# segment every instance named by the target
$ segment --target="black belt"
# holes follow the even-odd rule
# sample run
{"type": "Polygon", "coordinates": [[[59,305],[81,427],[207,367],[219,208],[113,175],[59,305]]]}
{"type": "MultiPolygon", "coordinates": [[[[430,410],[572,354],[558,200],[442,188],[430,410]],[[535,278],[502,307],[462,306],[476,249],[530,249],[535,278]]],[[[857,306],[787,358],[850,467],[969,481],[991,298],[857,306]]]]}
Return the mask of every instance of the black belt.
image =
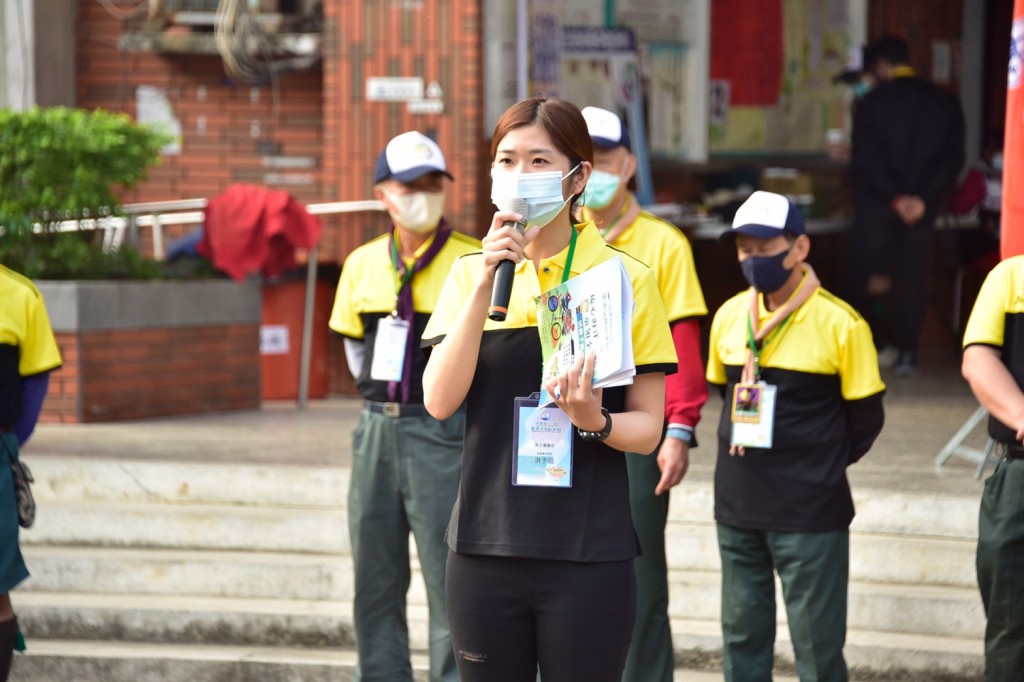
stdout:
{"type": "Polygon", "coordinates": [[[380,402],[366,400],[363,405],[371,412],[384,415],[388,417],[396,418],[404,416],[422,416],[426,414],[426,410],[424,405],[416,403],[405,404],[394,402],[380,402]]]}
{"type": "Polygon", "coordinates": [[[1024,459],[1024,447],[1016,445],[1005,445],[1005,457],[1008,459],[1024,459]]]}

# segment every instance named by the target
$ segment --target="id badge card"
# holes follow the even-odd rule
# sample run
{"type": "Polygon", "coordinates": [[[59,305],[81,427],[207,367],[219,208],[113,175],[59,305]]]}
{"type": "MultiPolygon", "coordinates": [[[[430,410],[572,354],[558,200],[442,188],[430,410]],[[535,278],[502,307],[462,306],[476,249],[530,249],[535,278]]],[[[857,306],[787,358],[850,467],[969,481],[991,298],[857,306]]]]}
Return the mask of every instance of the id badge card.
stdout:
{"type": "Polygon", "coordinates": [[[572,442],[573,424],[565,412],[554,406],[539,407],[539,393],[514,399],[514,432],[512,474],[512,484],[516,486],[530,486],[568,488],[572,486],[572,442]]]}
{"type": "Polygon", "coordinates": [[[730,445],[768,449],[772,447],[775,404],[777,387],[760,382],[747,384],[739,383],[735,385],[731,403],[732,438],[730,445]]]}
{"type": "Polygon", "coordinates": [[[379,318],[373,352],[370,375],[373,380],[393,382],[401,381],[406,353],[406,347],[410,331],[410,323],[393,315],[379,318]]]}

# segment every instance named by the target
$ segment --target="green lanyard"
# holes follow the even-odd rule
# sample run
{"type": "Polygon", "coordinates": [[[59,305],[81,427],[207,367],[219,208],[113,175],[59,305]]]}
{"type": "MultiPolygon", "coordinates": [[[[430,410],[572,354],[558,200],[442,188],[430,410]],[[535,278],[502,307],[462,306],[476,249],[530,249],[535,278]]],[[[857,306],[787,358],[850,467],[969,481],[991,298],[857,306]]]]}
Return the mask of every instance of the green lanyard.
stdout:
{"type": "MultiPolygon", "coordinates": [[[[392,239],[391,242],[391,259],[397,275],[400,271],[399,256],[396,240],[392,239]]],[[[396,293],[396,297],[404,287],[412,278],[415,272],[414,267],[409,267],[397,286],[396,293]]]]}
{"type": "Polygon", "coordinates": [[[571,234],[568,252],[561,282],[562,283],[566,282],[570,275],[570,267],[573,259],[578,233],[574,226],[570,225],[571,229],[571,234]]]}
{"type": "Polygon", "coordinates": [[[749,314],[747,318],[748,344],[754,359],[754,382],[760,381],[760,356],[764,347],[770,341],[778,336],[791,318],[792,314],[791,312],[763,341],[760,347],[757,344],[749,314]]]}

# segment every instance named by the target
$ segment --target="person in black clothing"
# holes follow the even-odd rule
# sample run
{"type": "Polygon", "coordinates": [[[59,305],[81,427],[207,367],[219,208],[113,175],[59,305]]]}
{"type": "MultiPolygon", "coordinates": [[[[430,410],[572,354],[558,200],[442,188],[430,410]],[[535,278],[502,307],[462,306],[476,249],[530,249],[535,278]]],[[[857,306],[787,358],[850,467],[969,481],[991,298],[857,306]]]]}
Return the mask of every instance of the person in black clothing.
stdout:
{"type": "Polygon", "coordinates": [[[911,375],[917,367],[917,348],[925,313],[927,252],[931,230],[945,194],[952,188],[964,163],[964,118],[957,98],[916,76],[914,69],[908,65],[907,43],[898,37],[885,37],[868,46],[869,66],[879,84],[856,105],[853,123],[851,169],[855,208],[855,219],[846,297],[870,321],[877,346],[892,343],[899,352],[897,374],[911,375]],[[890,330],[883,327],[886,315],[876,308],[886,298],[895,298],[887,316],[894,321],[890,330]]]}

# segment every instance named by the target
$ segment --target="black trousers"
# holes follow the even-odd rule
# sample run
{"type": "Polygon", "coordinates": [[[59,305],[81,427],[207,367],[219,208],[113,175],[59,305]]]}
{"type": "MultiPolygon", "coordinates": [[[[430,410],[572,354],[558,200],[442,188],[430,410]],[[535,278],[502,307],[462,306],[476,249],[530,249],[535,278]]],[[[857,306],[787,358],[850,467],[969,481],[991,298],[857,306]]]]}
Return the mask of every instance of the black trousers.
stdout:
{"type": "Polygon", "coordinates": [[[900,350],[917,352],[927,307],[928,283],[927,279],[930,241],[935,217],[927,214],[919,223],[909,227],[899,222],[888,221],[882,226],[868,224],[858,221],[850,235],[849,259],[844,288],[844,299],[858,310],[870,324],[876,347],[892,344],[900,350]],[[886,274],[892,277],[893,289],[884,296],[871,297],[867,293],[867,281],[872,274],[886,274]]]}
{"type": "Polygon", "coordinates": [[[539,665],[541,679],[557,682],[621,682],[634,625],[636,609],[636,588],[633,561],[588,563],[471,555],[449,552],[446,575],[446,601],[453,646],[461,682],[535,682],[539,665]]]}

